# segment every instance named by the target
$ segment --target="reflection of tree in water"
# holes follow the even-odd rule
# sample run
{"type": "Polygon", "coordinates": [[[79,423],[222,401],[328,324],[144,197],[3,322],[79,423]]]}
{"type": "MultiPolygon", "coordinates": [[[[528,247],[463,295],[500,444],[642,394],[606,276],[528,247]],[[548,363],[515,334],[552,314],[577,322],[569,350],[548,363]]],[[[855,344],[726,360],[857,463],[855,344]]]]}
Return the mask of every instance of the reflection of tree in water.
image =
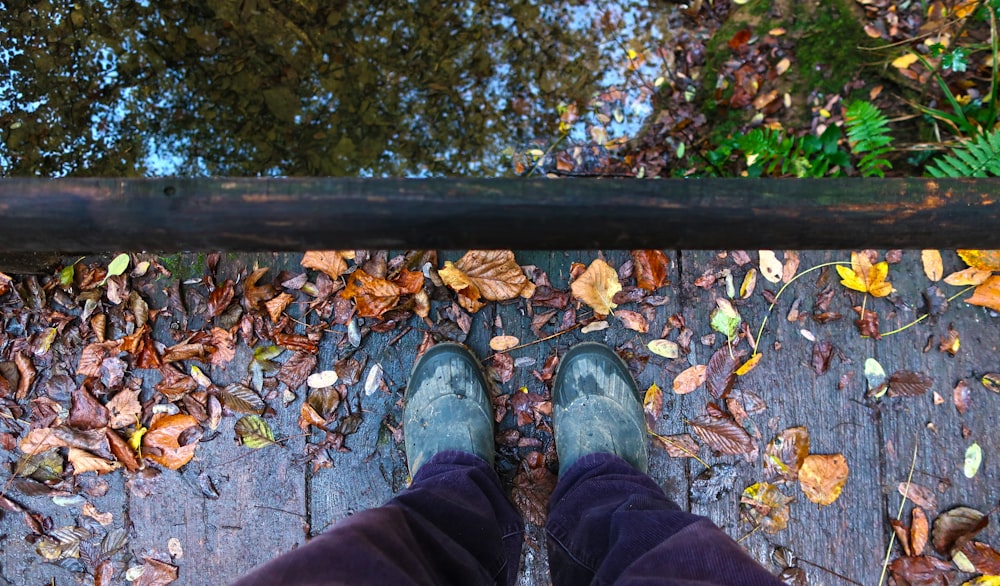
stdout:
{"type": "Polygon", "coordinates": [[[12,72],[9,81],[0,80],[0,164],[5,175],[133,175],[163,171],[216,175],[497,174],[500,147],[549,133],[539,114],[554,111],[559,100],[587,100],[600,73],[600,59],[587,22],[572,22],[567,3],[538,0],[483,1],[403,0],[324,2],[317,0],[192,0],[185,2],[86,0],[68,3],[0,0],[0,67],[12,72]]]}

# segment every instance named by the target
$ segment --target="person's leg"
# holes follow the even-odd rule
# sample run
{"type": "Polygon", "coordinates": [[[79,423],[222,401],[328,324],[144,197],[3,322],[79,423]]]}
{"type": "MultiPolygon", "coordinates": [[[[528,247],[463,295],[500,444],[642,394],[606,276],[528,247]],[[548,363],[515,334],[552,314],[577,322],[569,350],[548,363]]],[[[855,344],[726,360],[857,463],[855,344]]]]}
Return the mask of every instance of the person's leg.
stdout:
{"type": "Polygon", "coordinates": [[[411,486],[384,506],[355,514],[305,545],[258,568],[237,582],[237,586],[360,584],[511,584],[515,581],[523,538],[523,521],[503,492],[497,475],[486,461],[469,453],[449,451],[438,453],[420,467],[411,486]]]}
{"type": "Polygon", "coordinates": [[[406,391],[403,419],[405,447],[413,485],[382,507],[358,513],[306,545],[259,568],[238,582],[238,586],[336,584],[512,584],[516,577],[523,538],[523,521],[504,493],[492,465],[494,456],[492,403],[476,356],[457,344],[441,344],[428,350],[415,364],[406,391]]]}
{"type": "Polygon", "coordinates": [[[680,510],[645,473],[648,463],[646,426],[638,389],[625,364],[610,348],[599,344],[585,343],[573,347],[561,360],[553,388],[553,425],[561,475],[551,499],[547,526],[550,568],[554,584],[627,584],[771,586],[782,583],[746,555],[739,546],[707,519],[680,510]]]}
{"type": "Polygon", "coordinates": [[[653,480],[616,455],[604,453],[594,453],[580,457],[561,477],[551,499],[547,526],[550,570],[554,584],[630,584],[653,583],[669,586],[697,585],[754,586],[781,585],[780,581],[747,555],[739,545],[708,519],[682,511],[668,499],[653,480]]]}

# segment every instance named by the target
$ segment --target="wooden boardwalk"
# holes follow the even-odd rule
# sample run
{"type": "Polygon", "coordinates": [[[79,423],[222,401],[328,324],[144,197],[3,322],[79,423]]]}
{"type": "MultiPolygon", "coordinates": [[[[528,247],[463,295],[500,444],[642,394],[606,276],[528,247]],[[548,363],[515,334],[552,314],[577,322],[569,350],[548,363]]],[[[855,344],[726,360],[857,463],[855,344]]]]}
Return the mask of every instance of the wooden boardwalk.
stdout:
{"type": "MultiPolygon", "coordinates": [[[[762,459],[713,455],[705,446],[699,453],[710,469],[691,459],[670,458],[660,447],[652,449],[651,474],[681,507],[711,518],[773,572],[781,571],[770,560],[775,546],[791,548],[812,585],[877,584],[901,496],[896,487],[913,471],[912,482],[933,489],[939,509],[926,511],[930,517],[959,504],[987,511],[1000,504],[1000,435],[997,431],[1000,397],[978,382],[983,373],[1000,371],[1000,318],[956,299],[944,313],[877,341],[859,336],[851,307],[862,303],[862,295],[844,290],[832,268],[810,272],[786,288],[770,315],[759,344],[764,357],[755,369],[737,380],[736,388],[758,394],[767,407],[750,415],[750,428],[758,430],[760,450],[785,427],[806,426],[813,454],[844,454],[851,472],[840,498],[824,508],[809,501],[797,486],[783,487],[794,499],[787,528],[770,535],[741,520],[739,500],[743,489],[764,479],[762,459]],[[933,380],[932,392],[917,397],[867,398],[863,362],[874,357],[889,374],[902,369],[928,374],[933,380]],[[828,284],[835,292],[828,311],[842,313],[844,318],[821,324],[810,317],[817,293],[828,284]],[[818,375],[811,366],[814,341],[828,341],[836,348],[828,371],[818,375]],[[965,450],[975,440],[986,454],[981,470],[971,480],[962,474],[965,450]],[[952,390],[959,381],[967,381],[973,399],[967,412],[960,414],[952,402],[952,390]],[[954,356],[937,348],[951,327],[959,333],[961,346],[954,356]],[[793,305],[803,319],[788,321],[793,305]],[[935,405],[934,392],[945,400],[935,405]]],[[[346,402],[361,416],[357,431],[345,437],[346,452],[329,450],[330,467],[315,467],[304,456],[306,442],[297,425],[304,390],[285,406],[279,389],[269,403],[276,413],[269,421],[277,437],[294,436],[284,445],[250,452],[233,441],[233,417],[225,417],[217,433],[204,436],[195,459],[181,471],[80,475],[76,486],[89,504],[114,516],[111,526],[128,532],[127,551],[134,565],[148,555],[171,561],[180,568],[178,585],[226,584],[253,567],[300,545],[353,513],[383,503],[407,484],[405,462],[393,432],[401,418],[401,398],[416,352],[430,326],[416,317],[388,332],[366,331],[358,350],[343,342],[343,328],[323,334],[316,370],[325,370],[349,355],[365,364],[360,381],[350,386],[346,402]],[[385,385],[365,393],[365,376],[376,364],[382,368],[385,385]]],[[[657,293],[665,298],[652,309],[648,334],[628,330],[612,317],[609,329],[583,334],[579,328],[511,352],[516,365],[512,379],[500,387],[504,394],[523,388],[546,396],[548,389],[531,371],[541,370],[546,360],[582,340],[598,340],[634,354],[644,366],[634,372],[643,390],[654,382],[665,390],[664,408],[655,430],[663,435],[691,432],[685,421],[701,415],[710,398],[704,387],[684,396],[670,392],[673,377],[691,365],[704,364],[725,340],[709,326],[716,298],[725,296],[725,274],[730,273],[738,290],[744,274],[756,261],[740,266],[732,252],[672,251],[668,284],[657,293]],[[673,360],[649,354],[645,344],[681,318],[691,331],[690,354],[673,360]],[[708,288],[694,284],[703,274],[722,278],[708,288]]],[[[41,561],[19,515],[7,512],[0,519],[0,584],[28,585],[88,583],[88,576],[41,561]]],[[[906,251],[888,274],[898,293],[885,299],[867,299],[867,307],[880,313],[883,333],[915,320],[924,312],[923,292],[932,284],[922,272],[919,251],[906,251]]],[[[500,333],[519,337],[522,343],[536,340],[525,300],[489,304],[473,316],[465,342],[481,356],[490,356],[489,340],[500,333]]],[[[518,263],[544,269],[555,288],[567,290],[572,262],[588,263],[600,255],[616,268],[631,258],[625,251],[516,252],[518,263]]],[[[218,271],[220,279],[256,265],[300,274],[300,254],[224,255],[218,271]]],[[[81,516],[80,500],[56,504],[51,497],[26,496],[9,489],[6,496],[50,519],[53,527],[73,525],[81,516]]],[[[545,584],[548,580],[541,531],[532,525],[526,537],[523,584],[545,584]]],[[[754,334],[768,312],[762,291],[779,288],[759,277],[755,293],[735,304],[754,334]]],[[[253,352],[240,343],[235,361],[205,371],[219,387],[244,379],[253,352]]],[[[850,259],[850,251],[802,251],[799,269],[850,259]]],[[[509,483],[529,448],[502,448],[497,467],[509,483]]],[[[994,522],[977,539],[1000,546],[1000,531],[994,522]]],[[[160,380],[157,371],[137,371],[147,389],[160,380]]],[[[946,272],[965,267],[953,253],[945,252],[946,272]]],[[[170,340],[170,319],[157,321],[157,336],[170,340]]],[[[562,310],[542,329],[547,334],[561,329],[562,310]]],[[[509,415],[497,430],[501,434],[515,425],[509,415]]],[[[676,341],[680,332],[675,326],[666,338],[676,341]]],[[[448,304],[434,304],[432,318],[448,304]]],[[[910,503],[905,504],[903,520],[909,522],[910,503]]],[[[538,435],[525,425],[523,438],[538,435]]],[[[460,253],[442,253],[440,263],[460,253]]],[[[194,265],[199,259],[192,254],[183,260],[194,265]]],[[[315,316],[304,316],[303,323],[315,324],[315,316]]]]}

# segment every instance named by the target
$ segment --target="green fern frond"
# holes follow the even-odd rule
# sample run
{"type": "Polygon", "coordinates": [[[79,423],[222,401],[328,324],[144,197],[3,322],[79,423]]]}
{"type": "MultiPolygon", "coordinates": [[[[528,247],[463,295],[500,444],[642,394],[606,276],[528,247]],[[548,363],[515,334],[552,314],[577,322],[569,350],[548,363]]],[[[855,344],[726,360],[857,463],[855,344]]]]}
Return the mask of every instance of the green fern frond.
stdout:
{"type": "Polygon", "coordinates": [[[1000,130],[992,130],[954,148],[950,154],[945,154],[932,161],[927,170],[932,177],[979,177],[1000,176],[1000,130]]]}
{"type": "Polygon", "coordinates": [[[845,112],[844,117],[848,140],[853,155],[863,155],[857,166],[860,173],[865,177],[876,176],[883,177],[885,168],[891,168],[891,163],[882,156],[892,150],[888,146],[892,140],[888,128],[888,118],[873,104],[863,101],[856,101],[851,103],[845,112]]]}

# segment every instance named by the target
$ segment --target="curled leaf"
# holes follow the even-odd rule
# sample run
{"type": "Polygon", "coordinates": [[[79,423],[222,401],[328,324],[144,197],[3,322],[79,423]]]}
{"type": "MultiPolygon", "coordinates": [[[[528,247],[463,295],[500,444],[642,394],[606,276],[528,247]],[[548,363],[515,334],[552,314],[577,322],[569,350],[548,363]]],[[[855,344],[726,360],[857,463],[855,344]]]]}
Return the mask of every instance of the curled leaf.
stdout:
{"type": "Polygon", "coordinates": [[[615,294],[622,290],[622,286],[618,278],[617,272],[603,260],[595,259],[585,271],[570,285],[573,296],[592,308],[598,316],[608,316],[617,305],[612,301],[615,294]]]}

